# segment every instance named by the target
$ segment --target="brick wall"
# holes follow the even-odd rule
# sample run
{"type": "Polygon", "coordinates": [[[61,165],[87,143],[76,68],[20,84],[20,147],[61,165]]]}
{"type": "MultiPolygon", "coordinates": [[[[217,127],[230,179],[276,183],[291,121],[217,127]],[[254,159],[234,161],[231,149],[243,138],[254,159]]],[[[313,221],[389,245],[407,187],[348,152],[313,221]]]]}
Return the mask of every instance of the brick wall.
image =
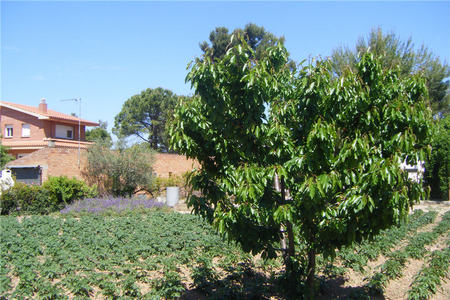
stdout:
{"type": "Polygon", "coordinates": [[[42,170],[42,180],[43,182],[47,180],[49,176],[60,176],[64,175],[70,178],[75,177],[79,179],[83,179],[81,170],[86,166],[86,150],[81,149],[80,156],[80,168],[78,168],[78,149],[72,148],[51,148],[47,147],[31,153],[26,156],[8,163],[7,166],[22,166],[39,165],[42,170]]]}
{"type": "Polygon", "coordinates": [[[8,153],[12,155],[13,157],[18,158],[18,155],[27,155],[37,150],[35,149],[27,149],[13,150],[9,149],[8,152],[8,153]]]}
{"type": "MultiPolygon", "coordinates": [[[[86,150],[81,149],[80,156],[80,168],[78,168],[78,148],[53,148],[47,147],[31,153],[26,156],[8,163],[7,166],[20,166],[39,165],[42,169],[42,181],[47,180],[49,176],[60,176],[64,175],[70,177],[75,177],[79,179],[84,179],[82,174],[86,164],[86,150]]],[[[158,153],[155,156],[155,160],[153,166],[153,172],[160,177],[165,177],[181,175],[188,171],[192,170],[194,167],[198,167],[198,163],[189,159],[182,155],[158,153]]]]}
{"type": "Polygon", "coordinates": [[[6,125],[13,125],[13,135],[12,140],[34,140],[38,139],[41,140],[46,137],[46,133],[51,131],[51,123],[44,120],[40,120],[36,117],[14,110],[7,108],[3,106],[0,106],[1,124],[1,133],[5,138],[5,129],[6,125]],[[26,138],[22,138],[22,124],[30,124],[30,137],[26,138]]]}
{"type": "Polygon", "coordinates": [[[177,176],[181,175],[199,166],[199,164],[193,160],[189,159],[182,155],[161,153],[157,153],[155,156],[155,160],[153,166],[153,172],[159,177],[168,177],[172,175],[177,176]]]}

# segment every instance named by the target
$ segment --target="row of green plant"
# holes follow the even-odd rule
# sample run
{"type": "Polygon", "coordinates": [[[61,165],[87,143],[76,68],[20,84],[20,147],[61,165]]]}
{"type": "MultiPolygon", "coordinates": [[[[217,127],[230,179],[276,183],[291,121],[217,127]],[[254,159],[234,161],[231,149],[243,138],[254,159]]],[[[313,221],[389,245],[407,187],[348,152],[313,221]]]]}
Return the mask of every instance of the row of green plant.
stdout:
{"type": "MultiPolygon", "coordinates": [[[[0,232],[0,246],[2,250],[0,256],[0,298],[61,298],[69,293],[75,296],[88,297],[102,296],[110,298],[125,297],[157,299],[164,298],[176,298],[188,288],[205,288],[203,283],[211,280],[202,271],[203,264],[214,265],[215,278],[219,278],[219,273],[223,271],[225,275],[242,277],[246,270],[238,271],[238,262],[248,260],[248,256],[234,244],[225,242],[200,217],[156,211],[145,214],[133,214],[110,217],[99,215],[85,215],[81,218],[49,216],[25,216],[21,221],[12,216],[4,216],[0,219],[2,228],[9,228],[0,232]],[[189,275],[194,279],[194,286],[186,286],[184,283],[189,275]],[[13,278],[18,279],[18,285],[13,284],[13,278]]],[[[222,282],[222,295],[230,291],[226,286],[242,286],[229,279],[222,282]]]]}
{"type": "Polygon", "coordinates": [[[83,181],[63,176],[58,177],[51,177],[41,185],[28,185],[17,181],[14,186],[7,190],[2,192],[0,196],[0,211],[2,215],[11,214],[47,214],[58,210],[78,199],[93,197],[97,196],[97,190],[96,186],[89,186],[83,181]]]}
{"type": "Polygon", "coordinates": [[[447,276],[450,264],[450,238],[447,242],[447,248],[441,250],[437,250],[432,253],[429,260],[428,265],[425,265],[415,277],[410,289],[408,292],[408,299],[413,300],[417,300],[428,299],[437,292],[438,288],[440,287],[447,276]]]}
{"type": "Polygon", "coordinates": [[[417,231],[420,228],[428,224],[433,223],[438,213],[434,211],[424,213],[422,210],[415,210],[413,214],[409,216],[409,220],[404,222],[401,226],[394,226],[381,232],[381,233],[373,238],[351,247],[347,247],[338,252],[337,256],[344,266],[359,272],[363,272],[368,260],[373,261],[381,254],[385,255],[389,253],[392,248],[401,241],[417,231]]]}
{"type": "Polygon", "coordinates": [[[409,258],[420,259],[426,256],[426,246],[429,245],[445,233],[450,229],[450,211],[443,215],[442,219],[437,226],[434,227],[432,231],[422,232],[417,234],[412,237],[407,245],[401,249],[388,254],[388,259],[384,264],[380,266],[380,271],[376,272],[370,279],[368,285],[370,290],[374,293],[381,294],[390,280],[398,278],[402,276],[402,271],[409,258]]]}

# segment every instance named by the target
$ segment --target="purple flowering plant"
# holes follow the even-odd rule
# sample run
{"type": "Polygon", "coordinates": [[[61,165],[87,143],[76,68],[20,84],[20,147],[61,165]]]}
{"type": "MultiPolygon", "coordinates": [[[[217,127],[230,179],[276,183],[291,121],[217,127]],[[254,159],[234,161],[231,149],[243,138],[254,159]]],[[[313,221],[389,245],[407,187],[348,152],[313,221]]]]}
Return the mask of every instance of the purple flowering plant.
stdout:
{"type": "Polygon", "coordinates": [[[146,211],[150,209],[155,209],[164,207],[164,204],[153,199],[141,197],[128,198],[122,197],[112,197],[88,198],[77,201],[67,206],[59,212],[65,214],[91,213],[95,214],[104,213],[124,213],[132,211],[146,211]]]}

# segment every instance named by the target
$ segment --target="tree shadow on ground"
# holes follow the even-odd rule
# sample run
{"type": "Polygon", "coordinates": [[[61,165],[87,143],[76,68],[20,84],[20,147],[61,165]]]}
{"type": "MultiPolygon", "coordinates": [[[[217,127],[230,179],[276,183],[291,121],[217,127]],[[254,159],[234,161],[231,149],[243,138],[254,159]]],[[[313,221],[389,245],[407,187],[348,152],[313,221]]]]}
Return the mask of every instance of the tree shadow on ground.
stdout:
{"type": "MultiPolygon", "coordinates": [[[[280,276],[273,274],[270,276],[262,272],[255,271],[255,269],[245,264],[240,264],[236,267],[229,267],[226,277],[210,282],[209,278],[205,278],[201,287],[192,287],[183,294],[180,299],[186,300],[221,299],[248,299],[252,300],[261,299],[302,299],[301,295],[293,296],[286,295],[286,290],[283,291],[280,282],[280,276]]],[[[368,299],[383,300],[386,298],[382,295],[378,296],[371,295],[366,286],[346,286],[347,279],[343,276],[322,276],[317,278],[318,288],[317,300],[340,299],[368,299]]]]}
{"type": "Polygon", "coordinates": [[[376,295],[371,294],[367,286],[346,286],[345,284],[347,280],[344,276],[340,275],[336,276],[327,277],[323,276],[318,279],[320,283],[320,292],[316,300],[341,299],[366,299],[383,300],[386,298],[382,295],[376,295]]]}
{"type": "Polygon", "coordinates": [[[200,287],[193,287],[185,292],[180,298],[184,300],[203,299],[271,299],[285,299],[277,294],[277,289],[273,278],[255,270],[246,264],[239,264],[236,266],[231,266],[226,270],[228,275],[223,278],[215,280],[211,282],[209,278],[204,278],[204,280],[198,280],[201,282],[200,287]]]}

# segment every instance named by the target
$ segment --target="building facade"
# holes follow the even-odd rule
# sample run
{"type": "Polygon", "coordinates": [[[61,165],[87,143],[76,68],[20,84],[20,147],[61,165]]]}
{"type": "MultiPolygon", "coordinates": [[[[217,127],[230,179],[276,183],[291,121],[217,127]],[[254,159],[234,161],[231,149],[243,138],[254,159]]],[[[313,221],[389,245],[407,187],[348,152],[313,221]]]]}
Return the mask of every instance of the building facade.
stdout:
{"type": "Polygon", "coordinates": [[[7,102],[0,101],[0,125],[2,138],[1,141],[3,145],[9,148],[8,152],[16,158],[20,158],[34,151],[50,146],[62,148],[85,148],[91,143],[85,142],[85,130],[86,126],[98,126],[98,123],[80,119],[74,116],[64,114],[48,109],[44,98],[36,107],[7,102]]]}
{"type": "Polygon", "coordinates": [[[82,154],[91,143],[85,141],[85,126],[98,126],[98,123],[80,119],[74,116],[61,113],[48,109],[44,98],[37,106],[32,106],[0,101],[0,123],[1,145],[8,147],[8,153],[17,159],[9,163],[7,167],[12,170],[18,181],[40,184],[49,176],[67,175],[81,178],[82,160],[82,154]]]}

